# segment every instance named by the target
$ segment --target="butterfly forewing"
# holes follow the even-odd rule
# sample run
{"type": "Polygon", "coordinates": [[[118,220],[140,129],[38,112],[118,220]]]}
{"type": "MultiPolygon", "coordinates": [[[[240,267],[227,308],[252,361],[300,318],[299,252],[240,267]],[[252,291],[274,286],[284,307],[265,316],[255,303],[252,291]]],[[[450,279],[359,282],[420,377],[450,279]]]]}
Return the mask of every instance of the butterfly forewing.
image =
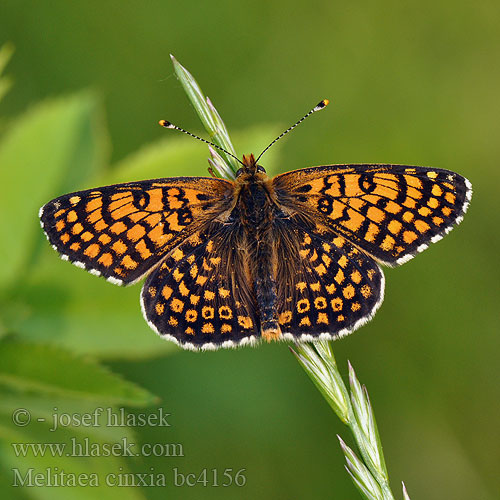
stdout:
{"type": "Polygon", "coordinates": [[[381,262],[390,265],[402,264],[427,247],[429,243],[439,239],[461,220],[471,196],[471,187],[467,179],[453,172],[439,169],[398,165],[334,165],[301,169],[276,176],[273,183],[279,200],[292,213],[297,212],[320,221],[381,262]]]}
{"type": "Polygon", "coordinates": [[[228,198],[232,193],[232,183],[220,179],[204,178],[175,178],[150,180],[116,185],[72,193],[55,199],[45,205],[40,212],[41,223],[50,242],[62,257],[91,272],[100,275],[117,284],[127,284],[138,280],[150,270],[174,247],[208,221],[227,209],[228,198]]]}

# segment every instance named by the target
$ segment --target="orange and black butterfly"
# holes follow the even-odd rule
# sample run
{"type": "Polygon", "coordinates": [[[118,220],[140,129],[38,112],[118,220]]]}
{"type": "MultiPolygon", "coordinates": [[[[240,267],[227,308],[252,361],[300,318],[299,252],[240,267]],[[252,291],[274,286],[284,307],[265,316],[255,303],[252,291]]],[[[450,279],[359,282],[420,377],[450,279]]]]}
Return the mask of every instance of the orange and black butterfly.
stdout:
{"type": "MultiPolygon", "coordinates": [[[[141,296],[142,311],[148,324],[160,335],[188,349],[214,349],[274,340],[312,341],[320,339],[334,339],[348,334],[371,319],[383,300],[384,276],[379,264],[394,266],[402,264],[441,238],[461,221],[471,198],[471,185],[467,179],[449,170],[400,165],[375,164],[319,166],[292,171],[270,178],[251,154],[245,157],[234,181],[201,177],[166,178],[126,183],[67,194],[49,202],[39,211],[42,226],[50,242],[63,259],[119,285],[129,285],[146,277],[141,296]]],[[[323,101],[308,114],[325,107],[328,101],[323,101]]],[[[163,126],[177,128],[166,121],[163,126]]]]}

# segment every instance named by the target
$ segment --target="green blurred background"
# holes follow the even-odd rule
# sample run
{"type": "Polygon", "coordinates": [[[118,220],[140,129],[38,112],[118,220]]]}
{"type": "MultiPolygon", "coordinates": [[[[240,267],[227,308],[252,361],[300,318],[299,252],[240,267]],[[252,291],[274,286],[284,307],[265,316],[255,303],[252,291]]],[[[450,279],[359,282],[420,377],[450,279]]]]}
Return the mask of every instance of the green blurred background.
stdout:
{"type": "Polygon", "coordinates": [[[492,0],[420,2],[382,0],[377,2],[225,0],[219,2],[125,1],[47,2],[3,0],[0,7],[0,44],[11,42],[16,49],[4,73],[14,82],[0,106],[0,148],[2,248],[0,349],[2,498],[16,499],[47,498],[193,499],[224,498],[359,498],[345,471],[336,433],[353,442],[284,344],[202,354],[183,352],[156,337],[143,321],[138,302],[140,286],[121,290],[60,261],[42,236],[36,220],[37,207],[57,195],[102,183],[160,176],[205,175],[207,151],[203,145],[156,125],[162,117],[194,132],[204,133],[172,70],[170,52],[192,72],[224,118],[239,154],[261,151],[274,136],[326,96],[333,104],[284,139],[263,162],[273,173],[327,163],[385,162],[430,165],[456,171],[472,180],[475,196],[463,223],[444,240],[399,269],[387,270],[386,302],[371,323],[333,346],[344,374],[349,359],[368,388],[374,406],[394,491],[404,479],[412,499],[500,499],[498,468],[500,463],[499,306],[499,170],[500,4],[492,0]],[[111,488],[12,488],[12,467],[24,471],[31,466],[37,471],[57,467],[66,471],[164,473],[171,483],[175,466],[182,473],[245,468],[246,486],[214,487],[208,486],[111,488]],[[182,443],[184,457],[155,458],[15,458],[11,442],[62,442],[76,435],[106,442],[127,436],[139,443],[182,443]],[[87,429],[72,427],[54,433],[39,422],[16,428],[10,419],[14,408],[25,407],[36,417],[51,415],[54,406],[65,412],[84,412],[105,405],[126,406],[130,414],[157,413],[160,406],[171,413],[169,428],[87,429]]]}

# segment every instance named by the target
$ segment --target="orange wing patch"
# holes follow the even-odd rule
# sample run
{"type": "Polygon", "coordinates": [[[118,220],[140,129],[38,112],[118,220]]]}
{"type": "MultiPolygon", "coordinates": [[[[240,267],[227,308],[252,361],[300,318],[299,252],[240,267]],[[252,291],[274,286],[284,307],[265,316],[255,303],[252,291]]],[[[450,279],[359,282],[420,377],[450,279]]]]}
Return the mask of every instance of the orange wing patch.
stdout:
{"type": "Polygon", "coordinates": [[[69,194],[51,201],[41,209],[41,222],[48,238],[57,251],[66,259],[117,284],[127,284],[138,280],[152,268],[173,247],[226,210],[231,199],[233,183],[219,179],[203,178],[176,178],[123,184],[69,194]]]}

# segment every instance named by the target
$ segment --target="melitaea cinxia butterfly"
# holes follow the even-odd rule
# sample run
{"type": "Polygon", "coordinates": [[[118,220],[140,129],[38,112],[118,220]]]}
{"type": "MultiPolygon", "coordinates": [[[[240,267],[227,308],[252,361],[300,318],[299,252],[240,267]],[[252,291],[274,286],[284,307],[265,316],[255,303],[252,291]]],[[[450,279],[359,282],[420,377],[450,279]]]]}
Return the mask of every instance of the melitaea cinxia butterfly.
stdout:
{"type": "MultiPolygon", "coordinates": [[[[394,266],[404,263],[442,237],[461,221],[471,198],[471,185],[467,179],[449,170],[387,164],[331,165],[300,169],[269,178],[254,156],[243,156],[242,166],[234,181],[201,177],[165,178],[126,183],[71,193],[57,198],[46,204],[39,212],[42,226],[50,242],[63,258],[117,285],[128,285],[146,277],[141,296],[142,309],[148,324],[160,335],[188,349],[213,349],[254,343],[261,339],[304,341],[338,338],[348,334],[371,319],[383,300],[384,276],[379,264],[394,266]]],[[[325,107],[328,101],[323,101],[308,114],[325,107]]],[[[177,128],[167,122],[161,122],[166,127],[177,128]]]]}

